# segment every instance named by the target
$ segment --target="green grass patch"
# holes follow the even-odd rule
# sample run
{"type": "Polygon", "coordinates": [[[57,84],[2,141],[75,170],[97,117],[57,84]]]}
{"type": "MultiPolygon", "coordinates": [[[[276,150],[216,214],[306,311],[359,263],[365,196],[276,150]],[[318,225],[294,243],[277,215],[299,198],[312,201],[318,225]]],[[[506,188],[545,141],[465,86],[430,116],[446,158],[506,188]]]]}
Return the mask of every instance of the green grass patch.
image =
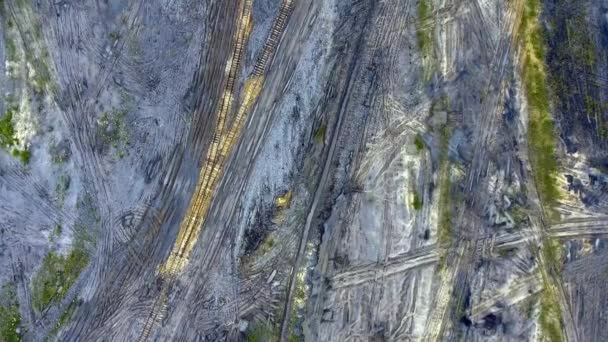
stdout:
{"type": "Polygon", "coordinates": [[[22,150],[14,149],[12,151],[12,155],[17,158],[22,162],[22,164],[26,165],[29,163],[30,159],[30,151],[27,149],[22,150]]]}
{"type": "Polygon", "coordinates": [[[424,141],[423,141],[421,136],[417,134],[414,140],[414,144],[418,152],[421,152],[424,148],[424,141]]]}
{"type": "Polygon", "coordinates": [[[260,250],[262,254],[266,254],[272,250],[276,243],[276,241],[274,237],[269,235],[260,246],[260,250]]]}
{"type": "Polygon", "coordinates": [[[557,184],[558,166],[555,154],[555,142],[553,122],[550,112],[550,100],[549,89],[546,78],[544,61],[545,55],[544,34],[538,22],[537,16],[540,12],[540,2],[536,0],[531,0],[526,2],[519,32],[523,47],[523,63],[522,76],[529,108],[528,139],[529,153],[533,171],[533,176],[544,209],[550,219],[554,218],[556,214],[553,209],[560,198],[560,194],[557,184]]]}
{"type": "Polygon", "coordinates": [[[247,342],[273,342],[278,341],[279,337],[278,329],[273,326],[270,322],[258,322],[251,330],[246,333],[246,338],[247,342]]]}
{"type": "Polygon", "coordinates": [[[433,27],[431,22],[433,9],[431,0],[418,0],[417,9],[418,19],[416,23],[416,33],[418,48],[424,58],[433,58],[433,27]]]}
{"type": "Polygon", "coordinates": [[[47,62],[49,55],[44,45],[43,31],[42,26],[35,15],[28,15],[32,10],[27,1],[23,0],[19,0],[15,3],[23,10],[18,11],[16,19],[22,24],[18,31],[12,30],[14,24],[9,20],[4,27],[5,31],[4,34],[7,60],[13,62],[19,62],[18,57],[18,50],[22,50],[25,59],[23,63],[27,62],[27,69],[32,68],[34,72],[27,70],[25,77],[36,94],[41,94],[46,90],[56,91],[56,87],[51,82],[51,73],[47,62]],[[11,36],[17,36],[26,37],[27,42],[22,41],[19,47],[11,36]],[[12,31],[12,35],[8,32],[12,31]]]}
{"type": "Polygon", "coordinates": [[[543,294],[541,298],[540,321],[541,327],[543,331],[543,341],[547,341],[556,342],[564,340],[562,335],[561,324],[559,319],[561,312],[558,303],[553,299],[551,295],[547,294],[543,294]]]}
{"type": "Polygon", "coordinates": [[[327,129],[327,128],[326,124],[321,124],[314,133],[313,137],[314,141],[318,144],[323,144],[324,142],[327,129]]]}
{"type": "Polygon", "coordinates": [[[422,207],[423,203],[418,192],[414,192],[414,195],[412,201],[412,207],[416,210],[420,210],[422,207]]]}
{"type": "Polygon", "coordinates": [[[526,220],[528,219],[528,211],[520,206],[519,204],[515,204],[511,207],[510,214],[515,224],[515,228],[520,228],[521,224],[522,223],[526,220]]]}
{"type": "Polygon", "coordinates": [[[25,165],[29,163],[30,157],[30,153],[28,149],[20,150],[16,148],[12,148],[19,142],[15,135],[14,126],[12,122],[13,115],[20,109],[15,106],[9,106],[5,115],[0,121],[0,146],[6,149],[6,150],[10,150],[12,155],[17,158],[25,165]]]}
{"type": "Polygon", "coordinates": [[[15,136],[15,132],[12,120],[14,114],[18,109],[18,107],[12,106],[7,109],[5,116],[0,120],[0,145],[5,148],[13,147],[18,141],[15,136]]]}
{"type": "MultiPolygon", "coordinates": [[[[522,76],[529,109],[528,138],[528,145],[533,177],[542,203],[543,209],[550,221],[558,217],[554,209],[560,197],[556,179],[558,172],[558,166],[555,154],[555,142],[553,122],[550,111],[550,90],[547,80],[545,63],[546,51],[545,43],[546,39],[538,18],[541,8],[540,0],[527,0],[525,5],[519,32],[519,38],[522,44],[523,61],[522,76]]],[[[557,280],[552,279],[552,275],[559,274],[561,255],[559,242],[552,240],[544,240],[542,250],[544,263],[540,270],[545,285],[540,300],[540,313],[539,322],[541,330],[541,337],[543,341],[563,341],[561,310],[559,306],[557,288],[552,284],[557,280]]]]}
{"type": "Polygon", "coordinates": [[[47,254],[43,260],[41,268],[32,280],[32,305],[38,312],[42,311],[52,303],[62,299],[78,277],[81,271],[85,268],[88,263],[88,255],[84,249],[80,246],[76,246],[66,255],[62,255],[52,251],[47,254]]]}
{"type": "Polygon", "coordinates": [[[552,269],[557,274],[561,273],[562,250],[562,246],[558,240],[549,238],[546,238],[543,242],[543,253],[544,259],[548,267],[552,269]]]}
{"type": "Polygon", "coordinates": [[[0,294],[0,341],[5,342],[17,342],[22,340],[17,331],[21,322],[21,320],[15,287],[11,284],[5,284],[2,288],[0,294]]]}
{"type": "Polygon", "coordinates": [[[118,157],[120,158],[124,157],[126,153],[124,148],[124,145],[128,144],[128,135],[127,128],[123,121],[128,112],[128,109],[124,108],[122,109],[115,109],[109,112],[104,112],[99,120],[98,130],[102,140],[111,146],[115,149],[118,157]]]}
{"type": "Polygon", "coordinates": [[[551,274],[559,276],[561,272],[562,246],[558,240],[548,238],[543,241],[542,249],[544,264],[544,270],[541,270],[544,288],[540,298],[540,314],[539,321],[541,329],[541,334],[542,341],[547,341],[556,342],[565,341],[562,330],[562,315],[558,300],[558,289],[552,285],[556,282],[551,279],[551,274]]]}
{"type": "Polygon", "coordinates": [[[541,329],[541,341],[560,342],[565,340],[562,331],[562,321],[561,310],[557,298],[557,290],[545,281],[545,287],[542,292],[540,299],[540,312],[539,321],[541,329]]]}

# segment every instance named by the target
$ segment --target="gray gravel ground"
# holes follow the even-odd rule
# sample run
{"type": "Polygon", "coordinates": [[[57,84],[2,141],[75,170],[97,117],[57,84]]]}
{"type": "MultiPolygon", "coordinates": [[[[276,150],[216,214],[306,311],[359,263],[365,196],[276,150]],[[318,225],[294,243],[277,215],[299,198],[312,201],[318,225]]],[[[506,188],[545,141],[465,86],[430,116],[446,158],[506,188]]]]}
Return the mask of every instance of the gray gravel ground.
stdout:
{"type": "MultiPolygon", "coordinates": [[[[248,1],[159,0],[155,1],[52,1],[4,0],[1,5],[0,66],[0,119],[11,113],[16,143],[0,148],[0,285],[14,287],[21,317],[17,332],[22,341],[240,341],[437,341],[526,341],[542,339],[543,299],[554,280],[564,336],[573,341],[605,341],[604,317],[608,161],[599,121],[579,106],[567,112],[555,94],[552,107],[559,164],[557,222],[550,222],[543,216],[529,156],[528,122],[530,117],[522,73],[521,45],[516,36],[523,2],[445,0],[379,1],[252,0],[252,19],[239,61],[230,58],[239,46],[240,11],[248,1]],[[263,84],[220,168],[220,180],[198,230],[184,268],[174,274],[164,269],[181,228],[214,139],[228,134],[215,126],[228,100],[227,126],[235,122],[254,75],[263,84]],[[33,283],[50,255],[68,255],[81,249],[89,258],[70,286],[39,309],[33,283]],[[547,266],[542,251],[553,240],[561,252],[556,266],[547,266]],[[29,161],[22,161],[12,152],[29,151],[29,161]]],[[[571,83],[602,98],[606,69],[605,1],[585,0],[585,24],[595,47],[594,77],[575,75],[571,83]]],[[[544,0],[540,23],[550,31],[558,15],[559,0],[544,0]]],[[[547,70],[553,73],[563,66],[552,64],[561,35],[547,41],[547,70]]],[[[0,306],[11,302],[0,296],[0,306]]]]}

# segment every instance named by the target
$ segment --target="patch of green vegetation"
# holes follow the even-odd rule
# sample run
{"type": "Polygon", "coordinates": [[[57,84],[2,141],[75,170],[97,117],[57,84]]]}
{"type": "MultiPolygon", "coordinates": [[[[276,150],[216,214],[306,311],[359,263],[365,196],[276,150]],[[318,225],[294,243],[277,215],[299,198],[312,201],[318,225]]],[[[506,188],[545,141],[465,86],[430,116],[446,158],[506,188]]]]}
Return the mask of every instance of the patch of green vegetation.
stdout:
{"type": "Polygon", "coordinates": [[[278,341],[279,337],[278,329],[277,329],[269,322],[258,322],[251,330],[246,333],[246,338],[247,342],[273,342],[278,341]]]}
{"type": "Polygon", "coordinates": [[[80,273],[88,263],[88,255],[83,247],[77,245],[66,255],[62,255],[54,251],[50,251],[43,260],[41,268],[32,280],[32,305],[38,312],[42,311],[53,302],[58,301],[64,297],[67,292],[76,280],[80,273]]]}
{"type": "Polygon", "coordinates": [[[8,150],[11,150],[11,154],[19,159],[25,165],[29,163],[30,157],[30,153],[28,149],[20,150],[16,148],[12,148],[18,143],[18,139],[15,137],[15,133],[14,126],[12,120],[14,113],[18,111],[18,107],[14,106],[9,106],[5,115],[0,121],[0,146],[8,150]]]}
{"type": "Polygon", "coordinates": [[[414,192],[414,194],[412,202],[412,206],[415,210],[419,210],[421,209],[423,204],[422,200],[419,195],[418,192],[414,192]]]}
{"type": "Polygon", "coordinates": [[[540,309],[540,315],[539,319],[542,332],[542,341],[546,341],[557,342],[564,341],[564,337],[562,333],[561,325],[561,311],[558,303],[556,299],[556,292],[550,287],[545,287],[541,296],[540,301],[541,306],[540,309]]]}
{"type": "Polygon", "coordinates": [[[327,128],[326,124],[322,123],[324,124],[320,125],[314,133],[313,137],[314,141],[318,144],[323,144],[324,142],[327,128]]]}
{"type": "Polygon", "coordinates": [[[558,172],[558,166],[555,154],[555,144],[553,120],[550,114],[550,106],[549,89],[546,79],[544,61],[545,57],[544,36],[537,17],[540,12],[540,0],[531,0],[526,2],[519,34],[523,44],[523,80],[529,108],[528,143],[530,158],[532,165],[534,180],[545,211],[550,219],[556,216],[553,209],[560,197],[556,179],[558,172]]]}
{"type": "MultiPolygon", "coordinates": [[[[523,61],[522,75],[529,109],[528,144],[535,183],[545,212],[550,220],[556,217],[554,208],[560,196],[556,180],[558,168],[555,152],[553,122],[550,112],[550,103],[549,86],[546,78],[545,57],[546,51],[545,44],[546,38],[539,22],[538,18],[541,8],[540,0],[528,0],[525,4],[519,34],[522,43],[523,61]]],[[[544,289],[540,299],[541,309],[539,321],[543,340],[550,341],[563,341],[561,325],[562,321],[557,291],[552,278],[559,273],[560,267],[559,263],[561,259],[559,241],[549,240],[543,240],[542,256],[543,264],[540,269],[544,284],[544,289]]]]}
{"type": "Polygon", "coordinates": [[[14,285],[10,283],[3,285],[0,294],[0,341],[5,342],[17,342],[22,340],[17,330],[21,322],[21,317],[19,311],[19,306],[14,285]]]}
{"type": "Polygon", "coordinates": [[[521,223],[528,219],[528,214],[526,210],[519,205],[518,204],[514,204],[511,208],[510,210],[510,214],[514,221],[516,225],[515,228],[519,228],[521,223]]]}
{"type": "Polygon", "coordinates": [[[544,269],[540,269],[544,288],[540,298],[540,315],[539,320],[543,341],[565,341],[562,330],[562,315],[558,300],[558,289],[553,285],[555,281],[551,279],[551,274],[558,277],[561,272],[562,247],[559,240],[547,238],[543,240],[542,249],[544,265],[544,269]]]}
{"type": "Polygon", "coordinates": [[[433,56],[433,27],[431,22],[433,9],[432,6],[432,2],[429,0],[418,0],[417,9],[418,19],[416,23],[416,33],[418,46],[420,51],[424,58],[429,58],[433,56]]]}
{"type": "MultiPolygon", "coordinates": [[[[15,33],[24,37],[28,37],[28,44],[22,46],[25,50],[25,57],[28,67],[33,68],[33,73],[28,77],[33,89],[37,93],[41,93],[47,89],[55,90],[50,87],[51,81],[51,74],[47,62],[48,56],[48,52],[44,46],[44,41],[42,31],[42,26],[34,15],[27,15],[17,18],[23,24],[20,28],[20,33],[15,33]]],[[[14,62],[18,62],[17,53],[17,45],[7,31],[12,28],[12,21],[9,21],[5,30],[4,38],[6,42],[7,60],[14,62]]],[[[27,13],[32,11],[26,0],[18,0],[17,5],[22,9],[21,13],[27,13]]]]}
{"type": "Polygon", "coordinates": [[[546,265],[548,267],[558,274],[561,272],[562,249],[562,245],[560,244],[559,240],[547,238],[543,242],[543,254],[546,265]]]}
{"type": "Polygon", "coordinates": [[[271,251],[274,246],[276,242],[276,241],[274,237],[269,235],[260,246],[260,251],[262,254],[266,254],[270,251],[271,251]]]}
{"type": "Polygon", "coordinates": [[[12,106],[7,109],[5,116],[0,120],[0,145],[5,148],[13,147],[18,141],[15,136],[15,132],[14,127],[12,121],[13,115],[19,108],[12,106]]]}
{"type": "Polygon", "coordinates": [[[22,164],[26,165],[29,163],[30,159],[30,153],[28,149],[27,148],[23,150],[13,149],[12,151],[12,155],[18,158],[22,163],[22,164]]]}
{"type": "Polygon", "coordinates": [[[424,141],[423,141],[421,136],[417,134],[414,140],[414,145],[415,145],[418,152],[421,152],[424,148],[424,141]]]}
{"type": "Polygon", "coordinates": [[[126,152],[122,147],[126,144],[128,144],[128,133],[126,127],[126,125],[122,122],[128,112],[128,109],[124,108],[122,109],[115,109],[109,112],[104,112],[99,120],[99,134],[104,142],[108,144],[114,148],[119,158],[124,157],[126,152]]]}

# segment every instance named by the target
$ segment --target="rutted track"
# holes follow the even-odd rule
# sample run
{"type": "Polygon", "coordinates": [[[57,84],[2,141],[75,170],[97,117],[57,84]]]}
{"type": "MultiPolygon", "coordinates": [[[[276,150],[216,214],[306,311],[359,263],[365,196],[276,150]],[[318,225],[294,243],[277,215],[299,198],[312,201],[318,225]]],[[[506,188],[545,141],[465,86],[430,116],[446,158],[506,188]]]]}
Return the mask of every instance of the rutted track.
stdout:
{"type": "MultiPolygon", "coordinates": [[[[154,323],[161,319],[164,313],[168,293],[176,276],[181,273],[197,240],[210,207],[217,187],[222,177],[223,172],[234,145],[241,135],[243,126],[248,113],[255,102],[264,82],[265,73],[268,68],[287,22],[292,6],[292,0],[286,0],[282,2],[280,10],[258,60],[255,65],[253,74],[246,80],[240,105],[232,122],[228,126],[228,117],[231,112],[234,99],[234,88],[242,57],[244,47],[251,29],[251,20],[252,0],[244,0],[238,19],[235,41],[232,54],[226,66],[226,75],[227,79],[219,110],[214,134],[200,173],[196,188],[185,216],[182,222],[173,248],[166,262],[161,266],[160,271],[163,281],[161,290],[144,325],[140,341],[147,340],[151,332],[154,323]]],[[[210,246],[208,247],[217,252],[217,248],[210,246]]]]}
{"type": "Polygon", "coordinates": [[[243,49],[250,27],[252,0],[244,0],[237,18],[238,27],[235,33],[235,41],[231,55],[226,67],[226,82],[216,122],[215,131],[211,145],[208,150],[195,190],[185,217],[182,222],[174,247],[166,263],[161,269],[164,277],[160,294],[155,301],[141,333],[139,340],[144,341],[148,339],[154,324],[161,318],[165,308],[168,291],[174,278],[185,264],[185,258],[195,240],[193,236],[198,230],[203,220],[211,200],[212,188],[216,184],[220,174],[221,164],[224,160],[220,152],[225,141],[224,136],[226,117],[229,113],[232,105],[235,80],[239,67],[243,49]]]}
{"type": "MultiPolygon", "coordinates": [[[[301,267],[311,227],[321,205],[322,197],[325,193],[328,180],[331,176],[330,171],[334,162],[334,155],[337,148],[339,139],[350,98],[354,85],[353,77],[359,73],[358,65],[354,57],[348,62],[347,67],[349,71],[346,76],[344,86],[339,97],[336,116],[337,117],[328,140],[329,148],[322,164],[322,172],[320,178],[314,188],[314,196],[307,210],[306,220],[300,237],[295,260],[289,279],[285,304],[283,310],[280,332],[280,341],[287,340],[291,320],[290,318],[293,301],[293,295],[296,288],[297,279],[296,275],[301,267]]],[[[362,33],[357,39],[354,48],[354,56],[358,56],[364,47],[364,36],[362,33]]],[[[363,22],[362,27],[367,27],[371,20],[374,7],[371,5],[363,22]]],[[[362,2],[362,6],[367,5],[362,2]]]]}
{"type": "MultiPolygon", "coordinates": [[[[500,27],[497,41],[494,50],[489,62],[492,67],[488,81],[482,89],[488,94],[498,93],[482,102],[480,122],[475,125],[473,147],[474,145],[473,159],[469,167],[465,180],[467,211],[482,201],[475,195],[479,193],[478,188],[486,183],[480,182],[483,172],[487,169],[489,152],[499,118],[500,108],[504,93],[504,77],[508,69],[509,61],[517,33],[517,19],[521,10],[522,1],[518,1],[507,6],[507,18],[500,27]]],[[[480,251],[487,249],[485,244],[492,240],[482,239],[482,248],[477,248],[481,231],[483,227],[476,222],[469,222],[461,220],[460,228],[465,228],[465,239],[460,238],[456,243],[457,248],[452,247],[455,261],[453,265],[448,264],[448,271],[442,272],[439,292],[435,300],[435,304],[426,325],[426,332],[425,341],[436,341],[441,339],[446,324],[445,319],[448,309],[454,302],[458,303],[462,301],[463,293],[471,275],[471,270],[466,266],[472,261],[476,260],[480,251]]],[[[474,13],[479,14],[478,3],[474,3],[475,8],[474,13]]],[[[484,21],[483,26],[487,25],[484,21]]]]}
{"type": "Polygon", "coordinates": [[[435,244],[416,251],[412,253],[408,253],[390,258],[385,263],[357,266],[335,275],[329,279],[330,285],[333,289],[344,287],[353,286],[381,277],[386,277],[415,268],[422,267],[434,264],[438,259],[438,254],[435,244]]]}
{"type": "MultiPolygon", "coordinates": [[[[436,245],[429,245],[413,252],[388,258],[386,262],[360,265],[347,269],[334,275],[329,278],[329,284],[333,289],[344,287],[353,286],[376,279],[378,273],[388,276],[416,268],[427,266],[437,262],[441,248],[436,245]]],[[[487,254],[499,249],[512,248],[524,245],[541,238],[535,231],[526,229],[509,234],[479,238],[475,244],[475,253],[487,254]]],[[[608,223],[599,219],[590,218],[585,220],[586,225],[582,225],[578,222],[564,222],[550,227],[548,234],[551,237],[581,238],[602,235],[608,235],[608,223]]]]}
{"type": "Polygon", "coordinates": [[[542,284],[537,275],[533,274],[519,279],[509,286],[499,289],[495,295],[487,299],[475,306],[471,308],[471,313],[469,317],[473,322],[477,322],[487,315],[496,311],[493,309],[499,306],[511,306],[523,300],[528,297],[542,291],[542,284]]]}

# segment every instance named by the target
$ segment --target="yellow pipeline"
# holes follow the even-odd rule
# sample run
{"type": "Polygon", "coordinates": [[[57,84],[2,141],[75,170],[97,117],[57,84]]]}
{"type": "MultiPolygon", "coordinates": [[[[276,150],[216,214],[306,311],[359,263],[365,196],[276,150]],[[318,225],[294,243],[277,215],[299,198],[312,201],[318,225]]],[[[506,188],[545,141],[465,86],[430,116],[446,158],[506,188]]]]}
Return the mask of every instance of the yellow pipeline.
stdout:
{"type": "Polygon", "coordinates": [[[289,11],[293,4],[293,0],[284,0],[278,15],[275,19],[269,36],[264,46],[261,56],[254,67],[253,75],[246,80],[240,105],[234,120],[230,128],[226,130],[226,118],[232,109],[234,83],[239,69],[243,48],[252,28],[251,15],[252,0],[246,0],[237,32],[236,43],[231,57],[226,66],[227,85],[223,95],[218,115],[217,124],[212,141],[204,161],[195,190],[172,250],[165,264],[160,267],[161,273],[168,276],[177,275],[184,267],[200,233],[200,228],[209,210],[216,187],[220,180],[226,160],[232,151],[234,143],[241,133],[247,114],[255,102],[262,88],[265,78],[265,72],[279,40],[280,35],[286,24],[289,11]]]}
{"type": "MultiPolygon", "coordinates": [[[[220,178],[225,160],[232,148],[235,136],[239,134],[242,123],[237,119],[229,130],[226,129],[226,118],[230,113],[234,99],[233,91],[244,47],[252,28],[251,14],[252,0],[246,0],[236,34],[236,42],[230,58],[226,64],[225,74],[227,81],[218,113],[215,131],[201,170],[196,187],[185,216],[181,223],[177,238],[168,259],[160,268],[161,273],[168,275],[176,275],[182,270],[193,247],[198,238],[200,227],[209,209],[213,193],[220,178]]],[[[240,107],[239,114],[247,111],[240,107]]],[[[246,116],[243,114],[241,120],[246,116]]],[[[244,98],[248,98],[246,93],[244,98]]]]}

